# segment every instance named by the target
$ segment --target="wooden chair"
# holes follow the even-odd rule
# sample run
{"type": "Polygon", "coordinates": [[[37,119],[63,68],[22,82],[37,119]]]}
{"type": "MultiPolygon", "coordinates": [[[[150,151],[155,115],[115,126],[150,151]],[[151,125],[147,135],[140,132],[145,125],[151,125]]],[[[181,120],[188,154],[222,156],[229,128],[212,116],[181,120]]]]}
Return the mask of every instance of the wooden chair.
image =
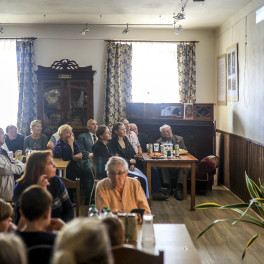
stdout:
{"type": "Polygon", "coordinates": [[[80,208],[80,179],[78,178],[77,177],[75,181],[73,181],[63,177],[61,178],[60,178],[63,182],[65,186],[68,189],[66,190],[71,189],[75,189],[76,191],[76,203],[73,203],[73,204],[76,208],[76,214],[77,218],[79,216],[80,208]]]}
{"type": "MultiPolygon", "coordinates": [[[[99,180],[98,178],[97,180],[97,174],[96,167],[93,157],[93,153],[90,153],[89,156],[90,159],[92,164],[92,172],[94,179],[94,183],[91,194],[91,199],[92,197],[94,192],[95,192],[97,184],[99,180]]],[[[90,202],[91,204],[91,201],[90,202]]],[[[90,207],[90,204],[89,205],[90,207]]]]}
{"type": "Polygon", "coordinates": [[[159,251],[159,255],[150,254],[145,252],[141,250],[139,250],[132,246],[128,245],[125,245],[121,246],[113,247],[112,251],[114,259],[114,263],[117,264],[144,264],[148,263],[155,264],[163,264],[164,262],[164,253],[163,251],[159,251]]]}

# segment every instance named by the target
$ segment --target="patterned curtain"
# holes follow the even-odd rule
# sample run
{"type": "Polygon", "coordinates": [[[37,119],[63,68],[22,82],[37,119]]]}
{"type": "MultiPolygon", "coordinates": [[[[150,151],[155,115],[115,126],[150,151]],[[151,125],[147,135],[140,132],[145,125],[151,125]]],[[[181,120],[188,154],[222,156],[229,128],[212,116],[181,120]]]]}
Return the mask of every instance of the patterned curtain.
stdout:
{"type": "Polygon", "coordinates": [[[17,40],[16,45],[17,58],[18,80],[19,93],[18,112],[18,120],[17,125],[18,129],[22,134],[27,135],[30,133],[30,122],[35,119],[36,119],[37,115],[37,78],[35,73],[36,67],[34,57],[34,40],[17,40]]]}
{"type": "Polygon", "coordinates": [[[125,117],[126,102],[130,101],[132,97],[131,91],[132,87],[131,83],[132,79],[131,73],[132,69],[132,45],[130,44],[117,43],[113,42],[107,42],[107,54],[105,64],[105,105],[104,122],[111,130],[114,123],[121,119],[125,117]]]}
{"type": "Polygon", "coordinates": [[[192,44],[181,44],[177,45],[177,53],[178,69],[179,83],[180,103],[195,103],[196,99],[196,62],[195,43],[190,43],[192,44]]]}

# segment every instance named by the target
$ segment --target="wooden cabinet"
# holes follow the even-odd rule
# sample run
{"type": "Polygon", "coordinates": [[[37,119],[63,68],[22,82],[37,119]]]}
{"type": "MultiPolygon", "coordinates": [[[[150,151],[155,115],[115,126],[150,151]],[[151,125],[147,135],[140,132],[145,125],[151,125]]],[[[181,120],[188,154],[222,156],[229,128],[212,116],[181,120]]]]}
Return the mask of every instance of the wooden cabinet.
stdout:
{"type": "Polygon", "coordinates": [[[42,120],[44,131],[48,134],[50,134],[57,130],[58,123],[62,120],[66,121],[74,128],[74,132],[78,134],[85,131],[86,123],[88,120],[94,116],[93,109],[93,78],[95,71],[92,70],[92,66],[83,67],[79,67],[75,61],[71,61],[67,59],[64,59],[60,61],[56,61],[49,67],[38,66],[37,74],[38,78],[38,103],[37,113],[38,119],[42,120]]]}

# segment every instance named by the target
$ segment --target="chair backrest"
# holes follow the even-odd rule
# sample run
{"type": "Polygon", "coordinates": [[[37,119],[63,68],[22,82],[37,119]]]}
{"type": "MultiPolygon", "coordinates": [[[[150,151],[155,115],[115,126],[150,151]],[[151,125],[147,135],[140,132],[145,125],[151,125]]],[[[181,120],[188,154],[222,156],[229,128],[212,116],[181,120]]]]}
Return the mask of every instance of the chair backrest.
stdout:
{"type": "Polygon", "coordinates": [[[62,180],[64,184],[68,191],[68,189],[75,189],[76,191],[76,202],[77,203],[73,204],[76,208],[76,214],[77,218],[79,216],[80,208],[80,179],[78,178],[77,177],[75,181],[73,181],[62,177],[61,180],[62,180]]]}
{"type": "Polygon", "coordinates": [[[93,153],[90,153],[89,156],[90,161],[91,159],[92,167],[92,172],[95,180],[96,178],[97,180],[97,174],[96,165],[95,165],[93,153]]]}
{"type": "Polygon", "coordinates": [[[126,245],[122,245],[124,246],[118,246],[113,248],[112,251],[114,258],[114,263],[117,264],[144,264],[148,263],[155,264],[163,264],[164,262],[164,253],[163,251],[159,251],[159,255],[150,254],[143,251],[137,249],[132,246],[126,245]]]}

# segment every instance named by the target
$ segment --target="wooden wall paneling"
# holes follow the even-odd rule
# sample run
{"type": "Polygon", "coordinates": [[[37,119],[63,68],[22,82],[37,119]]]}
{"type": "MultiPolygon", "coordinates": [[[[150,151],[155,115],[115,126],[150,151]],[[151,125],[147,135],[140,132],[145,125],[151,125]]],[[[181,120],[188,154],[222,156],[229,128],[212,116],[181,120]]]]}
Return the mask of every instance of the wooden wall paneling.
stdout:
{"type": "Polygon", "coordinates": [[[224,185],[226,185],[229,189],[230,187],[230,181],[229,158],[229,147],[230,149],[229,142],[229,135],[225,134],[221,134],[224,141],[224,173],[224,185]]]}

